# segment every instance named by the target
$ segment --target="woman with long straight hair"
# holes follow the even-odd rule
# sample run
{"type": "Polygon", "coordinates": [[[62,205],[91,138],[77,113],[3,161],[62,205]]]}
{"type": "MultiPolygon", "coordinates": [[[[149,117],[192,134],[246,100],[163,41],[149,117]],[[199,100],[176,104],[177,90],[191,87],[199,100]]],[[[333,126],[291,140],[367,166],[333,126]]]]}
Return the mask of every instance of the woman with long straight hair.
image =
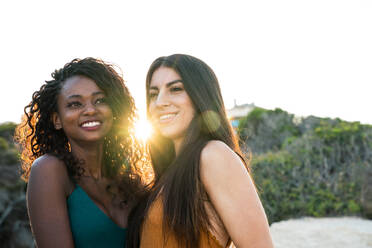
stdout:
{"type": "Polygon", "coordinates": [[[41,88],[33,93],[31,103],[26,106],[23,121],[17,128],[16,139],[22,146],[22,154],[23,178],[28,181],[27,194],[27,204],[31,227],[38,248],[49,247],[79,248],[88,247],[124,247],[126,238],[127,217],[141,187],[141,182],[134,165],[142,159],[141,145],[133,138],[132,132],[136,115],[134,101],[125,85],[122,77],[111,64],[92,58],[73,60],[52,74],[52,79],[44,83],[41,88]]]}
{"type": "Polygon", "coordinates": [[[228,247],[232,245],[239,247],[257,247],[264,248],[273,247],[266,216],[243,156],[240,150],[236,136],[227,117],[218,81],[212,69],[202,61],[189,55],[175,54],[170,56],[157,58],[151,65],[146,78],[147,115],[154,127],[154,134],[149,143],[149,150],[154,173],[154,180],[148,196],[138,205],[129,218],[128,247],[155,247],[228,247]]]}

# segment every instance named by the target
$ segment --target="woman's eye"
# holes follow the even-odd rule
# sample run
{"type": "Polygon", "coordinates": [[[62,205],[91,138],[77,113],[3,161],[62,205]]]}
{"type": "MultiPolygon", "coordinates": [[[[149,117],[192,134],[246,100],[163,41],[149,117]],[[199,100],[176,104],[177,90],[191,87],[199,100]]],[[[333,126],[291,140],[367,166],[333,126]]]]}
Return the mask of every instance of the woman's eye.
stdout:
{"type": "Polygon", "coordinates": [[[153,99],[157,97],[157,92],[150,92],[149,95],[149,99],[153,99]]]}
{"type": "Polygon", "coordinates": [[[83,105],[81,103],[77,101],[72,101],[74,102],[69,102],[67,105],[67,107],[72,108],[77,108],[83,105]]]}
{"type": "Polygon", "coordinates": [[[169,90],[171,90],[171,92],[176,92],[183,91],[183,88],[181,87],[173,87],[169,90]]]}
{"type": "Polygon", "coordinates": [[[95,102],[95,104],[99,104],[106,103],[106,99],[104,98],[98,98],[95,102]]]}

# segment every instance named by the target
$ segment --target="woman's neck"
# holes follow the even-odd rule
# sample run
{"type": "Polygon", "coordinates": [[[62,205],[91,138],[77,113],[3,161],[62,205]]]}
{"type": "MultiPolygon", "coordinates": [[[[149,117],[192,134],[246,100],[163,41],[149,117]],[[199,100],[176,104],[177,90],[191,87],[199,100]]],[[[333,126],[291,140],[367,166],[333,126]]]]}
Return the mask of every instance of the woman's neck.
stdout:
{"type": "Polygon", "coordinates": [[[102,169],[103,147],[103,143],[99,143],[99,144],[96,143],[82,146],[77,144],[76,144],[71,143],[71,148],[72,152],[76,158],[83,161],[83,162],[80,166],[84,168],[87,175],[85,176],[90,176],[97,180],[101,178],[102,178],[102,169]]]}
{"type": "Polygon", "coordinates": [[[181,139],[176,139],[172,140],[176,156],[178,156],[180,150],[182,145],[183,139],[179,138],[181,139]]]}

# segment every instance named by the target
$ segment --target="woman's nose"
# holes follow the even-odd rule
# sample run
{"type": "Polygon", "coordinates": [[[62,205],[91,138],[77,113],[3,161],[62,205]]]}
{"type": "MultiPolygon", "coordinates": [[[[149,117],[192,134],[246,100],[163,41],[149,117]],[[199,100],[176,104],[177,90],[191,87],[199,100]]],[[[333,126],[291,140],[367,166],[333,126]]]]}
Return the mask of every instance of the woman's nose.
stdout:
{"type": "Polygon", "coordinates": [[[95,105],[90,103],[87,103],[85,106],[84,110],[84,114],[86,115],[90,115],[95,114],[97,110],[95,105]]]}
{"type": "Polygon", "coordinates": [[[159,107],[166,106],[170,105],[170,101],[169,97],[167,93],[163,91],[160,91],[155,101],[156,105],[157,106],[159,107]]]}

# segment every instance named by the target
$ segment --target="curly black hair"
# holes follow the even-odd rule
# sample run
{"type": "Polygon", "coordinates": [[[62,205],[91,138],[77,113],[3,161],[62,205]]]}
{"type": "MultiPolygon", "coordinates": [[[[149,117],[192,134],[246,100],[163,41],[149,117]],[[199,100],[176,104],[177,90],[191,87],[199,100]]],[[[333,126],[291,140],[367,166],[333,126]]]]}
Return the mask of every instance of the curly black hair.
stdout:
{"type": "Polygon", "coordinates": [[[113,125],[110,131],[104,140],[104,146],[103,165],[102,172],[104,176],[111,179],[118,178],[122,181],[121,188],[131,195],[135,189],[133,187],[140,184],[140,172],[144,163],[144,154],[141,142],[137,141],[133,134],[134,124],[137,118],[136,111],[133,99],[124,83],[122,76],[115,70],[114,66],[99,59],[89,57],[84,59],[75,59],[68,63],[63,68],[54,71],[51,75],[53,79],[45,82],[38,91],[35,91],[32,96],[32,100],[24,109],[24,115],[22,119],[22,123],[17,127],[15,135],[15,141],[20,144],[22,151],[21,155],[22,165],[22,178],[27,182],[33,161],[44,154],[52,154],[64,162],[71,179],[77,181],[84,172],[84,169],[78,165],[82,162],[73,156],[68,140],[63,130],[56,130],[52,121],[52,114],[57,112],[57,98],[65,81],[74,76],[84,76],[94,81],[101,90],[103,90],[106,96],[106,100],[113,113],[113,125]]]}

